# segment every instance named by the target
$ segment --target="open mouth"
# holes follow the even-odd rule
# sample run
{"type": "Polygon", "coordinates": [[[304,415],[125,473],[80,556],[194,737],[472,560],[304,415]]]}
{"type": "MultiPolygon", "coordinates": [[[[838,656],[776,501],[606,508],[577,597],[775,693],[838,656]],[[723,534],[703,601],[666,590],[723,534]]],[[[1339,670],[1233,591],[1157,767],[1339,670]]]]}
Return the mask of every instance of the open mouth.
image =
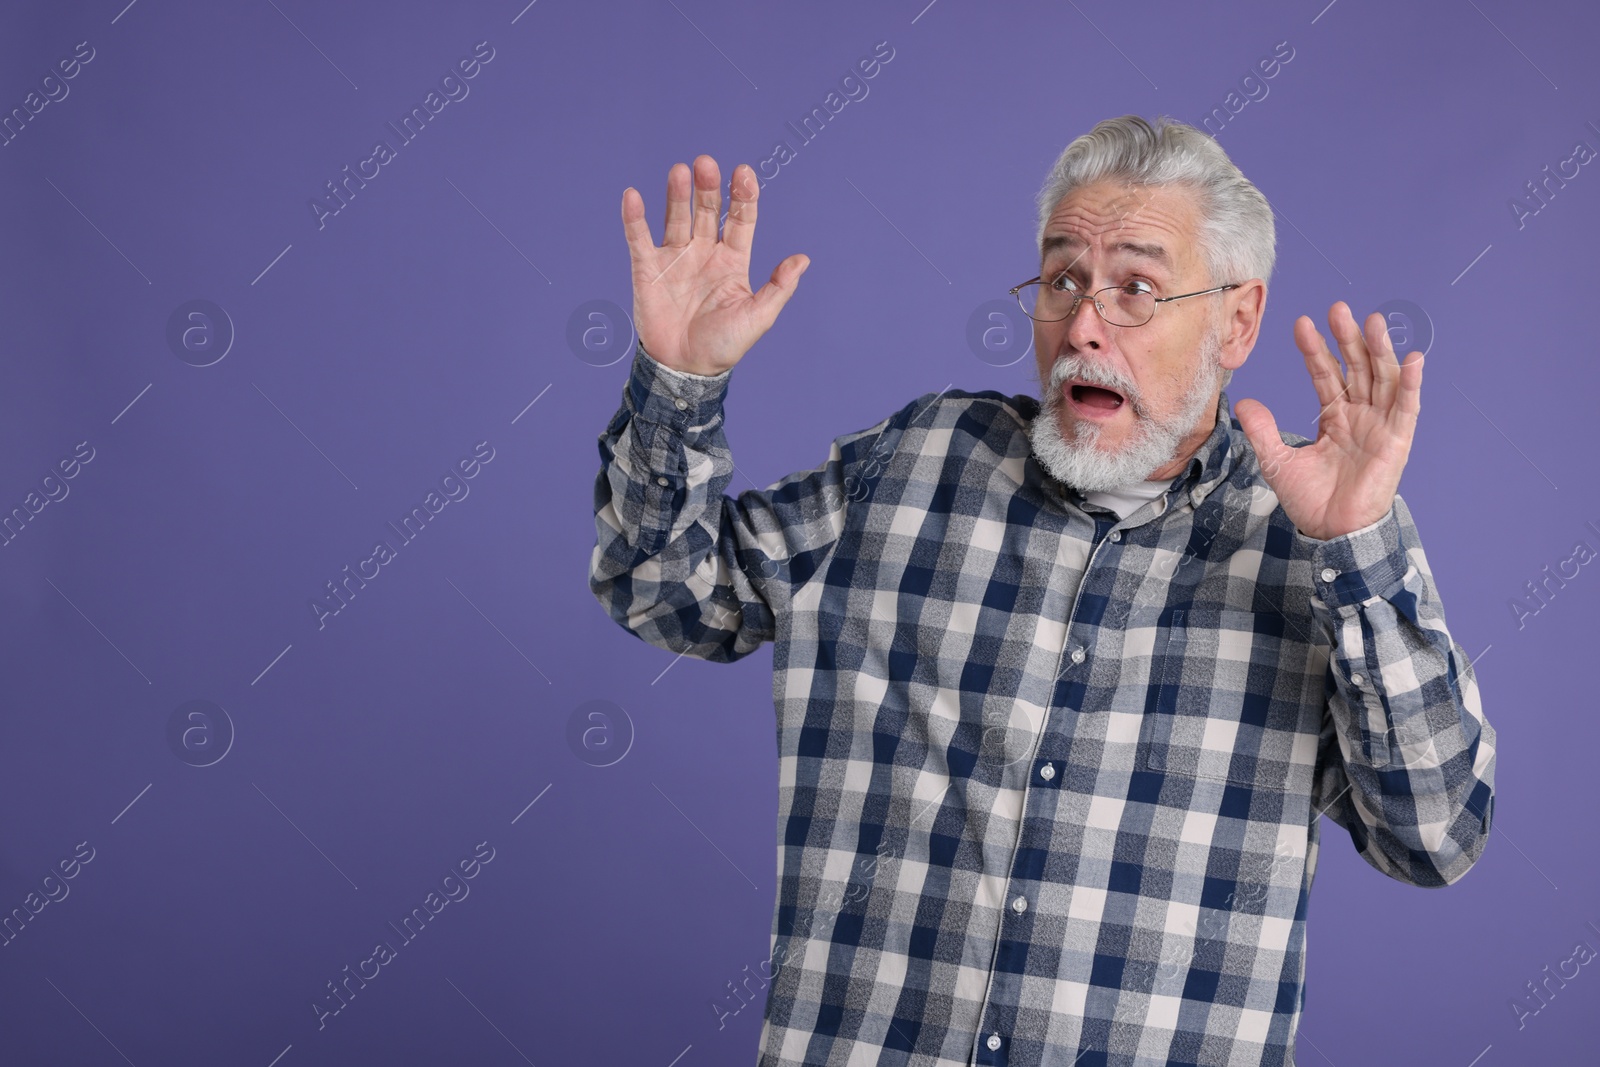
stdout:
{"type": "Polygon", "coordinates": [[[1125,404],[1125,397],[1118,391],[1105,387],[1087,384],[1080,381],[1070,381],[1064,384],[1063,392],[1070,400],[1075,410],[1091,415],[1109,415],[1119,410],[1125,404]]]}

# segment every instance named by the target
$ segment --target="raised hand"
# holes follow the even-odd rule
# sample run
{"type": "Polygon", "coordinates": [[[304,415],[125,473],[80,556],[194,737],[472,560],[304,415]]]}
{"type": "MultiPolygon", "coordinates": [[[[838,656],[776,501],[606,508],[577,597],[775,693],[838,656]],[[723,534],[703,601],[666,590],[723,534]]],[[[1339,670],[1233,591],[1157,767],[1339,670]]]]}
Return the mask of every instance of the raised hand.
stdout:
{"type": "Polygon", "coordinates": [[[631,186],[623,192],[622,215],[632,266],[635,324],[646,353],[666,366],[691,373],[713,376],[733,366],[771,326],[809,264],[809,258],[797,252],[776,265],[769,282],[753,294],[749,285],[750,254],[756,219],[759,184],[751,167],[739,164],[732,175],[730,208],[720,241],[717,232],[721,212],[720,173],[714,158],[701,154],[692,168],[679,162],[669,169],[663,245],[654,246],[641,194],[631,186]]]}
{"type": "Polygon", "coordinates": [[[1412,443],[1420,406],[1423,352],[1415,351],[1403,366],[1398,362],[1382,315],[1373,312],[1365,323],[1365,340],[1347,304],[1339,300],[1329,310],[1329,325],[1345,359],[1343,372],[1309,315],[1296,320],[1294,332],[1322,407],[1315,442],[1296,448],[1283,444],[1273,414],[1256,399],[1242,399],[1234,406],[1237,419],[1260,459],[1263,475],[1299,532],[1322,541],[1363,528],[1385,516],[1392,505],[1412,443]]]}

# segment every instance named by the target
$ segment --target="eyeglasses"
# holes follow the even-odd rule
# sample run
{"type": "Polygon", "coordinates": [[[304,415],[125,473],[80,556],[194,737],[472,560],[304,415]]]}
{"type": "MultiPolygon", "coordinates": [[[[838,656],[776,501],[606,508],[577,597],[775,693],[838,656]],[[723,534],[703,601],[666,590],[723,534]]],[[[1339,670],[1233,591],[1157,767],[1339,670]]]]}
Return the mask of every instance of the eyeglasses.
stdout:
{"type": "Polygon", "coordinates": [[[1156,297],[1148,283],[1141,281],[1103,288],[1091,295],[1077,290],[1063,272],[1053,283],[1046,283],[1041,275],[1010,289],[1024,312],[1035,321],[1050,322],[1069,318],[1075,314],[1079,301],[1089,298],[1098,314],[1109,324],[1126,327],[1142,326],[1153,317],[1157,304],[1238,288],[1239,282],[1200,291],[1167,297],[1156,297]]]}

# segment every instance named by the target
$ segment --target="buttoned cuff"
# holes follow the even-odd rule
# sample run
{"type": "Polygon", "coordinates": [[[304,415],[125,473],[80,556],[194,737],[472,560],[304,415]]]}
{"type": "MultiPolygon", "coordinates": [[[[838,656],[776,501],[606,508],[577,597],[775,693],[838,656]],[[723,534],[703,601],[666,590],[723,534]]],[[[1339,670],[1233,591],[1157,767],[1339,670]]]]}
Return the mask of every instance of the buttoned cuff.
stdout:
{"type": "Polygon", "coordinates": [[[684,429],[708,425],[720,414],[731,374],[731,368],[713,376],[700,375],[667,367],[646,352],[641,341],[637,345],[626,390],[635,416],[643,420],[684,429]]]}
{"type": "Polygon", "coordinates": [[[1360,529],[1326,540],[1315,539],[1297,531],[1296,536],[1303,544],[1311,546],[1312,577],[1318,596],[1331,610],[1354,606],[1374,597],[1387,598],[1400,586],[1408,567],[1406,550],[1401,538],[1401,524],[1392,503],[1390,508],[1382,518],[1360,529]]]}

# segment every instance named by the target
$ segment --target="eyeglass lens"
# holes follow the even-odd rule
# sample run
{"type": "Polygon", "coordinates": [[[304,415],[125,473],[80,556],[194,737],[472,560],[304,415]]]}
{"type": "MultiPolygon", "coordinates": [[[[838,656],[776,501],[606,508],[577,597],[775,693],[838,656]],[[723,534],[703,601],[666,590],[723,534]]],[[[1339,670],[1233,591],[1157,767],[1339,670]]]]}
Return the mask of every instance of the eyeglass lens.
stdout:
{"type": "MultiPolygon", "coordinates": [[[[1123,286],[1104,289],[1084,299],[1093,303],[1096,299],[1103,308],[1102,317],[1114,325],[1129,326],[1141,325],[1153,316],[1155,305],[1153,293],[1139,286],[1123,286]]],[[[1040,321],[1058,321],[1067,317],[1071,311],[1077,290],[1063,289],[1041,282],[1033,282],[1022,287],[1017,294],[1020,307],[1031,317],[1040,321]]]]}

